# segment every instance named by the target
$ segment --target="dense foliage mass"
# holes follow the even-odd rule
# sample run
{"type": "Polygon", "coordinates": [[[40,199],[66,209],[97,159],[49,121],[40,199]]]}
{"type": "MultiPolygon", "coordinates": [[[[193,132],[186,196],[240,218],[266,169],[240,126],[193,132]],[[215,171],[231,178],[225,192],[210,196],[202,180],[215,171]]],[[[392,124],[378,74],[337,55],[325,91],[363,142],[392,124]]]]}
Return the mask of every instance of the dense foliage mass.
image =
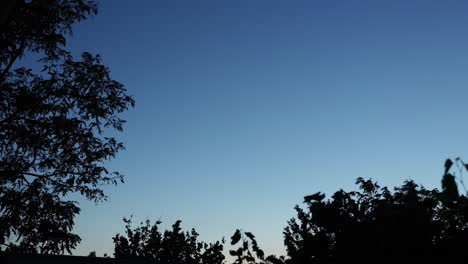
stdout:
{"type": "Polygon", "coordinates": [[[297,218],[290,220],[284,233],[288,256],[287,263],[393,263],[409,262],[416,263],[444,263],[455,260],[468,244],[468,200],[466,196],[459,195],[454,175],[449,172],[453,162],[447,159],[442,184],[442,191],[425,189],[411,181],[407,181],[392,192],[387,187],[382,187],[370,180],[358,179],[359,191],[347,192],[340,190],[333,195],[331,200],[325,200],[325,195],[318,193],[305,197],[306,209],[296,206],[297,218]]]}
{"type": "MultiPolygon", "coordinates": [[[[449,263],[456,260],[468,243],[468,197],[459,194],[454,175],[449,172],[453,164],[452,160],[446,160],[445,171],[442,182],[442,192],[436,189],[430,190],[409,181],[391,191],[386,187],[381,187],[371,180],[357,179],[358,190],[349,192],[340,190],[333,194],[330,200],[326,200],[324,194],[318,193],[304,197],[305,207],[296,206],[297,217],[291,219],[284,231],[285,242],[287,257],[266,256],[259,247],[252,233],[237,230],[231,238],[231,245],[239,245],[239,248],[229,251],[235,264],[247,263],[252,264],[315,264],[346,263],[449,263]]],[[[157,256],[152,252],[175,252],[179,256],[185,255],[200,256],[200,247],[186,246],[197,237],[191,234],[192,240],[188,239],[189,233],[184,236],[179,229],[179,221],[174,226],[175,230],[162,236],[154,229],[154,239],[147,239],[147,231],[141,232],[142,228],[131,231],[127,225],[127,238],[117,235],[114,239],[116,257],[127,256],[157,256]],[[181,239],[168,239],[178,232],[181,239]],[[192,252],[186,254],[180,252],[192,252]]],[[[220,263],[224,258],[221,244],[215,243],[221,247],[216,248],[216,261],[191,257],[189,263],[220,263]]],[[[171,257],[165,261],[175,261],[188,260],[178,257],[171,257]]],[[[164,263],[159,257],[151,257],[157,263],[164,263]]],[[[468,168],[461,160],[455,160],[464,168],[468,168]]],[[[148,225],[144,230],[150,230],[148,225]]]]}
{"type": "MultiPolygon", "coordinates": [[[[218,264],[225,263],[225,257],[223,251],[225,242],[224,238],[220,241],[212,243],[208,243],[198,240],[198,233],[193,229],[189,232],[183,232],[181,228],[181,221],[176,221],[172,227],[172,230],[167,230],[162,233],[159,230],[160,220],[153,224],[148,220],[139,226],[132,229],[131,223],[131,219],[124,218],[125,226],[125,234],[117,234],[113,237],[114,245],[114,256],[118,259],[138,259],[138,261],[148,263],[155,263],[176,264],[180,263],[197,264],[218,264]]],[[[264,259],[264,252],[259,248],[255,237],[252,233],[236,230],[231,239],[231,246],[238,246],[237,249],[229,251],[231,256],[235,257],[234,264],[248,263],[271,263],[276,264],[276,256],[270,256],[264,259]]]]}
{"type": "Polygon", "coordinates": [[[70,252],[80,240],[79,236],[71,232],[74,224],[74,218],[80,210],[76,202],[67,200],[67,194],[78,193],[91,200],[99,201],[105,198],[101,185],[124,180],[118,172],[108,172],[104,163],[112,158],[123,148],[123,144],[107,134],[112,130],[122,131],[124,121],[117,115],[134,105],[133,98],[127,95],[122,84],[112,79],[108,68],[102,64],[100,56],[84,52],[77,61],[65,50],[66,36],[71,33],[72,25],[97,12],[96,3],[92,1],[76,0],[65,1],[59,0],[6,0],[0,13],[0,250],[25,252],[56,253],[70,252]],[[14,68],[15,62],[26,55],[40,57],[38,62],[30,63],[41,67],[39,71],[24,67],[14,68]]]}
{"type": "Polygon", "coordinates": [[[189,232],[183,232],[180,227],[181,221],[177,221],[172,227],[172,230],[167,230],[162,234],[157,226],[162,223],[158,220],[153,226],[149,220],[134,229],[131,228],[131,220],[123,218],[126,225],[125,235],[118,234],[113,238],[115,247],[114,257],[119,258],[137,258],[145,260],[152,263],[160,263],[175,264],[179,263],[196,264],[206,263],[219,264],[223,263],[224,257],[222,253],[223,245],[218,241],[214,243],[207,243],[198,241],[198,233],[193,229],[189,232]]]}

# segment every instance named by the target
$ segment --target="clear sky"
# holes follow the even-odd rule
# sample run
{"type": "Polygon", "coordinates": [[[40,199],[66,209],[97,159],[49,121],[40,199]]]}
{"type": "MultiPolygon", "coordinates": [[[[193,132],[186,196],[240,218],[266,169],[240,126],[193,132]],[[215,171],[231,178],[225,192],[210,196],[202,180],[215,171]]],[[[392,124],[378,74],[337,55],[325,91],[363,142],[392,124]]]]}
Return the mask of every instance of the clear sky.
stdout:
{"type": "Polygon", "coordinates": [[[87,51],[102,54],[115,79],[123,83],[136,100],[136,108],[123,115],[128,121],[125,132],[118,136],[128,147],[108,166],[125,174],[127,183],[106,188],[110,201],[99,204],[80,200],[82,212],[76,220],[76,231],[83,239],[75,254],[86,254],[95,249],[99,255],[113,253],[112,236],[124,230],[123,217],[133,214],[135,220],[161,219],[167,227],[180,218],[185,229],[195,227],[203,240],[212,241],[231,236],[237,227],[253,232],[267,254],[283,252],[282,232],[288,219],[295,216],[294,205],[302,202],[303,196],[319,191],[329,194],[341,188],[352,190],[356,177],[373,178],[383,185],[395,186],[410,178],[429,188],[439,187],[445,157],[468,157],[468,1],[440,1],[379,0],[358,1],[310,0],[306,1],[242,0],[150,0],[144,1],[102,0],[97,17],[78,25],[68,45],[74,52],[87,51]]]}

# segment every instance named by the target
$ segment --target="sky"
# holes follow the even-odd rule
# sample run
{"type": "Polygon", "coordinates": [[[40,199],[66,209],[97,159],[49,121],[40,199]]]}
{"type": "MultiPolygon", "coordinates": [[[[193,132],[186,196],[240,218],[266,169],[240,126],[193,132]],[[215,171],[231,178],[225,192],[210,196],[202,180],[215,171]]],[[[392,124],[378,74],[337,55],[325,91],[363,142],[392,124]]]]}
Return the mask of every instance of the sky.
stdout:
{"type": "Polygon", "coordinates": [[[330,194],[340,189],[353,190],[356,177],[371,178],[386,186],[395,187],[410,179],[429,188],[439,188],[445,158],[468,157],[468,73],[468,1],[333,0],[283,1],[267,0],[149,0],[145,1],[101,0],[98,15],[76,26],[67,46],[77,55],[84,51],[101,54],[114,79],[123,83],[136,101],[136,107],[121,116],[128,121],[124,132],[116,135],[127,147],[107,166],[126,175],[126,184],[104,187],[110,200],[98,204],[80,199],[81,214],[77,217],[75,230],[83,239],[74,253],[81,256],[95,250],[98,256],[113,254],[112,236],[125,230],[122,218],[132,216],[137,223],[146,219],[161,220],[167,229],[179,218],[184,229],[195,228],[203,241],[214,241],[230,237],[237,227],[254,233],[262,249],[268,254],[284,254],[283,230],[289,219],[295,216],[294,205],[302,203],[304,196],[320,191],[330,194]]]}

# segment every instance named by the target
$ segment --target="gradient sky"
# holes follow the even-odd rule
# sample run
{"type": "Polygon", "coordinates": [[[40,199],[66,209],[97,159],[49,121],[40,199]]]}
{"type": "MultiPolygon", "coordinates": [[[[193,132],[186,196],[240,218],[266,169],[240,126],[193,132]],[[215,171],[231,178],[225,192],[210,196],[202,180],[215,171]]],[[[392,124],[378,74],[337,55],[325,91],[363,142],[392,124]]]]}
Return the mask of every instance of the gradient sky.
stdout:
{"type": "Polygon", "coordinates": [[[439,187],[445,157],[468,157],[468,1],[411,1],[407,0],[357,1],[190,0],[102,1],[98,16],[76,26],[68,45],[76,55],[83,50],[102,54],[115,79],[123,83],[136,100],[136,108],[123,115],[128,121],[125,132],[118,135],[128,148],[108,165],[126,175],[126,184],[106,187],[110,200],[100,204],[79,200],[82,211],[76,222],[75,231],[84,239],[74,254],[85,255],[94,250],[100,255],[113,253],[112,236],[124,230],[123,217],[133,214],[136,221],[161,219],[165,228],[181,218],[184,229],[196,228],[202,240],[212,241],[231,236],[237,227],[253,232],[266,253],[283,253],[282,231],[288,219],[295,216],[294,205],[302,202],[303,196],[319,191],[329,194],[341,188],[352,190],[356,177],[373,178],[383,185],[395,186],[410,178],[429,188],[439,187]]]}

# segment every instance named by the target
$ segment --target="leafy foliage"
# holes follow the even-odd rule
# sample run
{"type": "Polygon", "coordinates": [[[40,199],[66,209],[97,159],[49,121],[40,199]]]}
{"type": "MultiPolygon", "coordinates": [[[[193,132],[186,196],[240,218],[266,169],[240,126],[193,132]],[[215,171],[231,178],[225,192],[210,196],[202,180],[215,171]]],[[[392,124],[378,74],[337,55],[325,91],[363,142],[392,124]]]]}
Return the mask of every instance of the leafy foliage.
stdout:
{"type": "Polygon", "coordinates": [[[231,245],[237,245],[240,241],[240,247],[236,250],[230,250],[230,255],[236,257],[234,264],[251,263],[256,263],[256,259],[254,253],[255,253],[257,258],[261,261],[265,260],[264,259],[264,252],[259,248],[256,240],[253,234],[249,232],[242,232],[241,230],[237,229],[231,238],[231,245]]]}
{"type": "Polygon", "coordinates": [[[89,16],[97,13],[97,5],[95,1],[91,0],[4,0],[2,3],[2,8],[0,12],[0,83],[4,81],[15,61],[29,51],[44,54],[47,59],[52,60],[58,59],[67,53],[64,49],[66,42],[66,35],[72,33],[72,25],[77,22],[84,20],[89,16]]]}
{"type": "Polygon", "coordinates": [[[131,224],[131,219],[124,219],[125,225],[125,235],[118,234],[113,238],[115,249],[114,254],[115,258],[139,258],[145,260],[149,263],[165,263],[169,264],[173,263],[202,264],[220,264],[224,262],[223,247],[223,242],[207,243],[198,241],[198,233],[193,229],[189,232],[183,232],[180,227],[181,221],[176,221],[172,227],[172,230],[167,230],[162,233],[159,230],[158,225],[162,223],[158,220],[153,226],[148,219],[145,223],[141,223],[139,227],[132,229],[131,224]]]}
{"type": "MultiPolygon", "coordinates": [[[[0,219],[0,227],[4,234],[10,232],[8,228],[12,228],[17,237],[20,242],[20,244],[10,243],[7,248],[9,252],[16,253],[40,253],[59,254],[70,248],[74,248],[80,241],[79,236],[69,232],[72,228],[74,224],[74,216],[80,211],[74,202],[66,201],[62,201],[58,195],[49,193],[45,191],[40,187],[34,186],[42,184],[36,181],[30,184],[31,186],[27,191],[19,193],[15,190],[6,190],[1,196],[2,205],[6,209],[0,219]]],[[[3,239],[2,243],[7,242],[3,239]]]]}
{"type": "MultiPolygon", "coordinates": [[[[114,254],[115,258],[120,259],[138,260],[145,263],[167,263],[218,264],[225,263],[225,257],[223,253],[224,245],[224,238],[220,241],[213,243],[209,243],[198,241],[198,233],[193,229],[189,232],[183,232],[180,227],[181,221],[176,221],[171,230],[167,230],[162,233],[159,230],[160,220],[153,224],[148,220],[137,227],[132,229],[132,220],[124,218],[125,226],[125,235],[118,234],[113,238],[114,244],[114,254]]],[[[272,255],[265,258],[263,250],[259,248],[254,235],[249,232],[242,232],[238,228],[231,238],[231,245],[235,246],[239,244],[239,248],[235,250],[230,250],[230,255],[236,257],[234,264],[250,263],[248,264],[285,264],[284,257],[277,258],[276,256],[272,255]]]]}
{"type": "MultiPolygon", "coordinates": [[[[456,261],[468,242],[468,197],[459,194],[453,167],[454,163],[463,170],[468,168],[461,160],[446,162],[441,192],[437,189],[429,190],[410,180],[391,191],[386,187],[382,187],[372,180],[357,179],[358,190],[349,192],[341,190],[335,192],[331,198],[327,200],[325,194],[319,192],[304,197],[305,208],[296,206],[297,217],[290,220],[284,232],[287,257],[265,256],[252,233],[237,229],[231,237],[230,244],[238,248],[229,251],[234,264],[273,264],[368,263],[451,263],[456,261]]],[[[199,258],[206,253],[200,253],[201,246],[185,246],[194,244],[197,235],[194,230],[190,233],[181,233],[179,220],[173,227],[173,231],[166,231],[163,236],[157,229],[158,222],[153,227],[148,222],[135,230],[130,229],[130,221],[126,219],[127,225],[127,237],[118,235],[114,238],[116,257],[148,257],[155,263],[223,263],[222,244],[214,250],[216,258],[199,258]],[[180,258],[189,254],[190,258],[180,258]]]]}
{"type": "MultiPolygon", "coordinates": [[[[411,262],[416,263],[453,261],[456,257],[468,243],[468,200],[466,196],[460,196],[452,189],[444,187],[442,193],[436,189],[432,190],[427,190],[411,181],[407,181],[392,192],[372,181],[358,178],[356,182],[359,186],[360,191],[348,192],[341,190],[335,193],[330,200],[324,201],[324,195],[319,193],[305,197],[306,208],[296,207],[297,217],[290,220],[284,232],[288,256],[286,263],[391,263],[411,262]]],[[[451,168],[447,168],[444,174],[444,183],[451,168]]]]}
{"type": "Polygon", "coordinates": [[[284,264],[285,260],[284,256],[280,256],[279,258],[274,255],[270,255],[266,257],[264,251],[260,249],[254,235],[250,232],[245,232],[241,230],[237,229],[231,238],[231,245],[240,245],[236,250],[230,250],[229,252],[231,256],[235,257],[234,264],[241,264],[245,263],[250,264],[284,264]]]}
{"type": "Polygon", "coordinates": [[[80,210],[76,202],[66,200],[67,194],[78,193],[91,200],[100,201],[106,198],[100,185],[123,181],[123,176],[118,172],[108,172],[104,163],[112,158],[125,146],[107,134],[112,130],[122,131],[124,122],[118,115],[134,105],[134,99],[127,95],[124,86],[111,78],[109,69],[101,63],[100,56],[84,52],[77,61],[64,49],[66,36],[71,33],[71,25],[97,12],[96,2],[92,1],[73,0],[69,1],[51,0],[15,1],[7,0],[5,9],[0,12],[0,117],[0,243],[10,251],[21,251],[59,254],[74,249],[81,239],[71,232],[74,224],[74,218],[80,210]],[[14,62],[28,52],[41,54],[42,71],[38,73],[26,67],[12,69],[14,62]]]}

